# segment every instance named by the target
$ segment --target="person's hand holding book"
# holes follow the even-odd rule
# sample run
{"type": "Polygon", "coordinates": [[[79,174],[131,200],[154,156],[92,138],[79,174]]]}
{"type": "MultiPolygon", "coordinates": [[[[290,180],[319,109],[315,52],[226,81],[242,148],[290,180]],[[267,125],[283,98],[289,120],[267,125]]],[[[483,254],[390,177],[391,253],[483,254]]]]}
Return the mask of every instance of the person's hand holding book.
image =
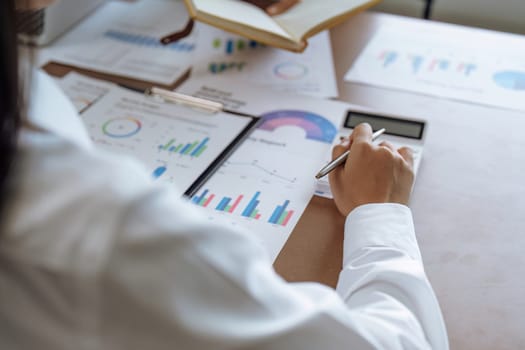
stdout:
{"type": "Polygon", "coordinates": [[[299,2],[299,0],[241,0],[250,3],[261,8],[267,12],[268,14],[272,16],[280,14],[286,11],[293,6],[299,2]]]}
{"type": "Polygon", "coordinates": [[[346,19],[351,17],[358,13],[379,2],[381,0],[324,0],[320,1],[282,0],[217,0],[211,1],[183,0],[187,8],[191,18],[195,19],[238,35],[247,37],[262,44],[295,52],[303,52],[307,46],[307,40],[319,32],[329,29],[346,19]]]}

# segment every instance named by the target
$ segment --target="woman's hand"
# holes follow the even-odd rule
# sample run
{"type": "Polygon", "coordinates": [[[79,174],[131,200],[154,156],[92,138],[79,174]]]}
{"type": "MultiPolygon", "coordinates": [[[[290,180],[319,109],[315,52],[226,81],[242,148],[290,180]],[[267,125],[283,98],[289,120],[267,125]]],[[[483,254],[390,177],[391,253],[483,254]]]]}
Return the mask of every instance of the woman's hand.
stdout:
{"type": "Polygon", "coordinates": [[[372,130],[369,124],[360,124],[355,128],[347,142],[333,148],[333,160],[350,148],[350,153],[345,164],[332,171],[329,175],[329,179],[335,203],[342,215],[346,216],[355,208],[363,204],[376,203],[393,203],[408,204],[409,199],[414,179],[412,150],[406,147],[397,149],[391,144],[385,141],[376,146],[372,142],[372,130]]]}
{"type": "Polygon", "coordinates": [[[259,7],[267,12],[271,16],[277,15],[282,13],[286,11],[293,6],[299,2],[299,0],[242,0],[253,4],[254,5],[259,7]]]}

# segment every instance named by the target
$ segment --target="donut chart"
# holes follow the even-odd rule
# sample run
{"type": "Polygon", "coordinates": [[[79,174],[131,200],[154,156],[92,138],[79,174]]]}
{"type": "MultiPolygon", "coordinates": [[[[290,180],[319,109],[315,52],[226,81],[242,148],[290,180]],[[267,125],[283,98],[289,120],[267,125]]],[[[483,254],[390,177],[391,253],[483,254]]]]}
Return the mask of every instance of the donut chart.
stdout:
{"type": "Polygon", "coordinates": [[[102,130],[104,134],[112,138],[127,138],[135,135],[141,130],[142,126],[141,121],[135,118],[129,117],[124,117],[120,118],[117,118],[106,121],[102,126],[102,130]]]}
{"type": "Polygon", "coordinates": [[[311,112],[298,110],[277,110],[262,115],[262,122],[259,127],[260,130],[273,131],[284,126],[292,126],[302,128],[306,133],[306,138],[312,140],[327,143],[331,143],[337,133],[336,127],[328,120],[322,116],[311,112]]]}
{"type": "Polygon", "coordinates": [[[286,62],[278,64],[274,67],[273,72],[275,76],[284,80],[297,80],[302,78],[308,74],[308,68],[304,65],[300,63],[294,62],[286,62]]]}

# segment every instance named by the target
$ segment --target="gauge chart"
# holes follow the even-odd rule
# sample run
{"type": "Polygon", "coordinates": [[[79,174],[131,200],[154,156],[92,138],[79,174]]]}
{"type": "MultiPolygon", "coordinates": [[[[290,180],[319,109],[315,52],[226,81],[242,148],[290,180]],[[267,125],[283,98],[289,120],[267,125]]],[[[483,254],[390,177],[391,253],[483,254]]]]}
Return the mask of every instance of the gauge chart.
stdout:
{"type": "Polygon", "coordinates": [[[273,131],[279,128],[287,126],[292,126],[300,128],[305,131],[307,139],[318,141],[331,144],[337,132],[336,127],[326,118],[320,115],[308,111],[294,110],[280,110],[271,112],[262,115],[263,122],[259,126],[259,130],[273,131]]]}

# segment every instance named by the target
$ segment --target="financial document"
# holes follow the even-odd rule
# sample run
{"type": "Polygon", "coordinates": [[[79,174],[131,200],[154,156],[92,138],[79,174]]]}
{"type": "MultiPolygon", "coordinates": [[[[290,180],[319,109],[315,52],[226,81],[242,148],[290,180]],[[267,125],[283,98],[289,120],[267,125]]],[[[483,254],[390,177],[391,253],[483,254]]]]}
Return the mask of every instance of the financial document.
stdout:
{"type": "Polygon", "coordinates": [[[73,104],[78,112],[82,113],[116,86],[115,84],[105,81],[84,76],[75,72],[71,72],[62,78],[57,80],[58,85],[73,104]]]}
{"type": "Polygon", "coordinates": [[[329,34],[326,30],[309,39],[309,45],[305,51],[300,54],[265,46],[257,42],[199,23],[197,28],[199,33],[195,55],[195,61],[191,76],[197,77],[218,75],[225,76],[232,82],[242,82],[268,88],[275,91],[313,96],[323,98],[337,97],[338,94],[329,34]]]}
{"type": "Polygon", "coordinates": [[[117,2],[110,2],[104,5],[56,43],[51,48],[42,50],[43,57],[40,61],[54,61],[60,63],[110,74],[166,85],[171,85],[187,72],[190,68],[195,46],[194,35],[168,45],[161,44],[159,40],[164,36],[179,30],[188,22],[188,15],[184,5],[181,0],[142,0],[135,3],[117,2]]]}
{"type": "Polygon", "coordinates": [[[511,109],[525,110],[525,52],[523,39],[513,35],[456,27],[438,29],[433,27],[416,31],[411,27],[400,26],[393,27],[386,26],[379,29],[345,76],[344,80],[398,89],[423,94],[511,109]]]}
{"type": "MultiPolygon", "coordinates": [[[[195,205],[201,208],[207,213],[209,220],[225,220],[232,225],[244,227],[260,241],[272,259],[276,258],[312,197],[320,188],[314,176],[324,163],[350,105],[341,102],[316,99],[292,95],[277,94],[268,90],[244,85],[231,85],[222,77],[189,80],[178,90],[204,98],[222,102],[227,109],[262,116],[262,122],[190,200],[195,205]]],[[[180,130],[175,131],[172,124],[150,108],[134,109],[138,101],[149,101],[146,97],[120,88],[106,82],[70,72],[60,83],[64,92],[79,109],[89,105],[82,115],[93,141],[102,148],[114,152],[122,152],[139,158],[151,172],[152,180],[175,184],[182,195],[180,184],[190,182],[194,175],[181,172],[187,164],[195,164],[196,159],[179,155],[178,144],[174,134],[181,134],[180,130]]],[[[195,127],[188,131],[196,136],[194,142],[199,139],[195,127]]],[[[329,188],[326,182],[324,189],[328,194],[329,188]]],[[[185,131],[183,138],[189,140],[185,131]]]]}
{"type": "Polygon", "coordinates": [[[92,140],[97,147],[111,152],[128,155],[140,160],[151,174],[152,179],[173,184],[181,196],[221,153],[230,143],[252,120],[251,118],[225,113],[207,113],[183,106],[163,102],[136,92],[115,87],[82,114],[82,118],[92,140]]]}
{"type": "Polygon", "coordinates": [[[272,259],[276,258],[312,197],[316,187],[315,175],[323,163],[325,155],[330,149],[348,107],[345,103],[292,95],[281,94],[243,84],[231,84],[228,79],[219,78],[188,80],[179,90],[185,93],[222,102],[228,109],[259,115],[262,119],[260,125],[211,178],[191,201],[207,213],[209,220],[226,220],[233,225],[243,226],[257,238],[266,249],[272,259]]]}

